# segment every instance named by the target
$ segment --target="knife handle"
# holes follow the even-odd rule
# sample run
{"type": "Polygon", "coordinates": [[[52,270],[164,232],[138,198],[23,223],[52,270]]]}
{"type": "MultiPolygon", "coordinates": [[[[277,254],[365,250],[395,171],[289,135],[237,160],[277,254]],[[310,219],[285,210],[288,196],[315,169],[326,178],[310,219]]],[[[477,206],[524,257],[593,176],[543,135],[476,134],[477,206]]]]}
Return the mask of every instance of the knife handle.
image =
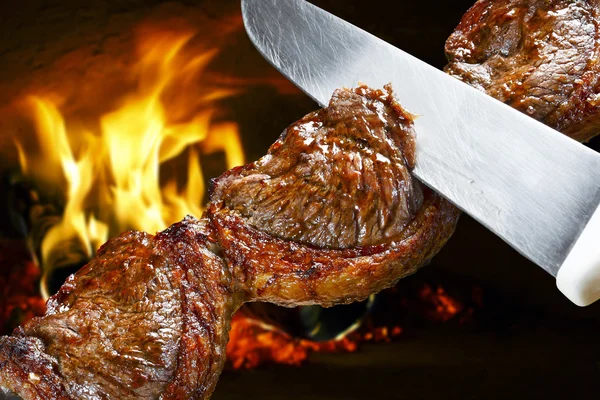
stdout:
{"type": "Polygon", "coordinates": [[[559,270],[557,276],[557,286],[562,293],[574,303],[579,306],[586,306],[600,299],[600,206],[594,213],[587,224],[559,270]]]}

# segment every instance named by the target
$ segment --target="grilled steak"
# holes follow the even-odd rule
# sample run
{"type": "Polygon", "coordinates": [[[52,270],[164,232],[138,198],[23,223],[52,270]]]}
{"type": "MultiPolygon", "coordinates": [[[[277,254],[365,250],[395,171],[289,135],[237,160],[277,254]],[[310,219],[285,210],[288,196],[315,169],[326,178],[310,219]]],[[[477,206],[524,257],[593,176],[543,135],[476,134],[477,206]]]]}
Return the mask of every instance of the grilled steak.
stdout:
{"type": "Polygon", "coordinates": [[[319,304],[327,306],[359,300],[394,284],[399,278],[414,272],[437,252],[453,232],[459,213],[456,208],[412,178],[410,172],[414,164],[415,143],[411,116],[394,100],[390,87],[387,93],[362,86],[354,90],[339,90],[335,92],[328,107],[310,114],[288,127],[266,155],[256,162],[230,171],[213,182],[209,215],[236,281],[252,300],[267,301],[282,305],[319,304]]]}
{"type": "Polygon", "coordinates": [[[336,91],[328,108],[310,114],[288,128],[263,159],[244,167],[236,168],[214,181],[209,209],[210,222],[188,218],[155,236],[133,231],[111,240],[100,249],[95,259],[70,278],[49,301],[46,315],[18,328],[11,337],[0,337],[0,385],[26,399],[204,399],[210,397],[223,365],[231,314],[244,301],[266,300],[285,305],[310,304],[332,305],[361,299],[396,282],[430,259],[452,234],[459,214],[456,208],[411,178],[410,171],[414,164],[414,135],[411,116],[398,105],[390,92],[362,88],[336,91]]]}
{"type": "MultiPolygon", "coordinates": [[[[231,314],[243,301],[267,301],[286,306],[305,304],[333,305],[358,300],[391,285],[431,259],[451,235],[460,213],[456,208],[412,178],[415,148],[411,116],[396,103],[391,92],[363,88],[336,91],[328,107],[310,114],[288,127],[266,156],[256,162],[229,171],[213,182],[207,220],[188,218],[155,236],[133,231],[108,242],[99,251],[95,259],[68,280],[49,301],[47,314],[18,328],[11,337],[0,337],[0,385],[25,399],[206,399],[211,395],[223,365],[231,314]]],[[[598,71],[598,2],[573,0],[480,0],[469,10],[445,46],[450,61],[445,71],[580,141],[594,136],[600,123],[600,75],[598,71]]]]}
{"type": "Polygon", "coordinates": [[[479,0],[464,16],[456,29],[447,41],[445,48],[449,62],[444,71],[450,74],[579,141],[587,141],[600,131],[600,53],[599,38],[600,10],[597,0],[479,0]]]}
{"type": "Polygon", "coordinates": [[[235,308],[229,272],[212,242],[205,222],[188,218],[153,237],[142,232],[129,232],[111,240],[99,250],[96,258],[70,278],[49,301],[46,315],[31,321],[16,331],[12,337],[0,337],[0,384],[25,399],[198,399],[207,398],[213,390],[223,366],[231,315],[235,308]]]}

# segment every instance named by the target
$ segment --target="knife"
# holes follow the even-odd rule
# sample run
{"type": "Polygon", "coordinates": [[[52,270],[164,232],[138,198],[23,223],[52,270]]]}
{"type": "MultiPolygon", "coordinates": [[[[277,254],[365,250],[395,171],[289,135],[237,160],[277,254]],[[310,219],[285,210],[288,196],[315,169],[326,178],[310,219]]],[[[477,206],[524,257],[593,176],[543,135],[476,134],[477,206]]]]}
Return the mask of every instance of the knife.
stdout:
{"type": "Polygon", "coordinates": [[[354,87],[359,81],[378,88],[391,81],[400,104],[418,117],[415,121],[417,136],[417,164],[412,174],[496,234],[519,252],[557,278],[557,287],[575,304],[585,306],[600,298],[600,154],[404,52],[351,24],[303,0],[242,0],[242,14],[247,33],[259,52],[279,71],[322,106],[326,105],[334,90],[343,87],[354,87]]]}

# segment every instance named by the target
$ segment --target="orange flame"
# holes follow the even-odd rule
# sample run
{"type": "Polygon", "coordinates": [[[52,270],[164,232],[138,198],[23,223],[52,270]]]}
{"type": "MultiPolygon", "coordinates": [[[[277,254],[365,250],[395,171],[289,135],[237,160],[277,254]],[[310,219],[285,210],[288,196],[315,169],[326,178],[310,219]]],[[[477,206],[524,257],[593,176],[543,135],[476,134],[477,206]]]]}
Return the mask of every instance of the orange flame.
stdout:
{"type": "MultiPolygon", "coordinates": [[[[55,262],[54,255],[64,248],[65,243],[76,241],[88,257],[111,236],[128,229],[156,232],[189,214],[199,216],[203,213],[202,203],[205,192],[200,153],[224,152],[227,169],[244,163],[244,156],[236,123],[214,122],[215,102],[236,92],[230,89],[214,87],[190,95],[188,87],[196,88],[198,79],[218,53],[218,49],[207,49],[199,54],[186,48],[194,36],[193,31],[155,31],[145,27],[139,30],[143,38],[138,44],[139,60],[123,74],[127,83],[122,86],[133,88],[116,99],[117,107],[108,112],[103,112],[83,123],[68,118],[61,108],[64,99],[55,94],[30,94],[19,103],[32,120],[36,135],[38,151],[19,140],[15,140],[22,172],[27,178],[54,188],[64,187],[65,206],[62,219],[48,230],[41,245],[41,255],[44,272],[42,287],[44,296],[48,296],[44,282],[55,262]],[[187,155],[188,169],[184,188],[176,177],[165,178],[161,173],[165,163],[187,155]],[[173,97],[178,91],[186,95],[173,97]],[[189,103],[183,102],[176,97],[187,99],[189,103]]],[[[89,97],[95,90],[88,88],[84,91],[89,97]]],[[[98,82],[98,92],[107,90],[98,82]]],[[[95,110],[86,110],[87,114],[94,114],[95,110]]]]}

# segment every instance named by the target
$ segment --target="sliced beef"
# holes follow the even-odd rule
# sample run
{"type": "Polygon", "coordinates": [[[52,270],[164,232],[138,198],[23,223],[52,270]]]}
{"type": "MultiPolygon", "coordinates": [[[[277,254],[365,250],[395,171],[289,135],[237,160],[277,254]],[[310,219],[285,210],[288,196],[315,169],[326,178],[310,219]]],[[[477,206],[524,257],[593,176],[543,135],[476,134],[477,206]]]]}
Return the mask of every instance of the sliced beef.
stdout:
{"type": "Polygon", "coordinates": [[[599,38],[600,6],[597,0],[479,0],[464,16],[456,29],[447,41],[445,48],[449,62],[444,71],[450,74],[579,141],[586,141],[600,132],[600,43],[599,38]]]}
{"type": "Polygon", "coordinates": [[[57,398],[90,399],[206,399],[213,390],[224,363],[230,319],[235,307],[229,272],[217,251],[204,222],[188,218],[153,237],[142,232],[129,232],[111,240],[101,248],[94,259],[69,279],[49,301],[46,315],[31,321],[17,330],[13,336],[0,338],[0,385],[27,399],[53,399],[57,398]]]}
{"type": "Polygon", "coordinates": [[[258,161],[230,171],[213,182],[209,215],[236,281],[252,300],[268,301],[283,305],[319,304],[328,306],[362,299],[395,283],[399,278],[414,272],[437,252],[453,232],[459,213],[452,205],[414,180],[409,173],[415,162],[415,138],[411,116],[396,102],[391,91],[372,90],[364,86],[353,90],[339,90],[335,92],[328,107],[309,114],[289,127],[264,157],[258,161]]]}

